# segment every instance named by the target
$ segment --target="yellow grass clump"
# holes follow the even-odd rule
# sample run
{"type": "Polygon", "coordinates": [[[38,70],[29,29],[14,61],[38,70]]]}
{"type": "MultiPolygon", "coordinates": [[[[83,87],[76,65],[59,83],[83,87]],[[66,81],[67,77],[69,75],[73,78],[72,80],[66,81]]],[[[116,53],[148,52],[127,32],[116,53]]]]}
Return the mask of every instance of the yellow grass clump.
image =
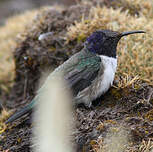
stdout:
{"type": "Polygon", "coordinates": [[[140,8],[141,11],[139,12],[141,16],[142,15],[146,16],[149,20],[149,18],[152,19],[153,17],[153,1],[151,0],[123,0],[126,1],[126,2],[129,6],[132,5],[136,6],[136,8],[140,8]]]}
{"type": "MultiPolygon", "coordinates": [[[[118,46],[118,69],[117,71],[118,75],[122,75],[124,72],[124,75],[129,75],[134,77],[137,76],[153,85],[153,64],[152,60],[153,54],[153,50],[152,46],[153,42],[153,19],[152,21],[153,4],[150,0],[146,1],[141,0],[144,7],[144,10],[142,7],[142,12],[140,12],[140,16],[138,17],[129,15],[128,11],[122,12],[121,13],[121,9],[119,9],[115,10],[111,8],[102,7],[92,7],[89,14],[88,18],[86,20],[83,16],[81,22],[75,22],[75,25],[71,25],[68,29],[67,38],[68,41],[77,40],[83,40],[93,32],[96,30],[101,29],[109,29],[122,32],[123,31],[142,30],[146,31],[146,34],[137,34],[129,36],[126,37],[121,40],[118,46]],[[148,11],[148,16],[147,14],[148,11]]],[[[134,4],[138,5],[138,2],[140,2],[140,0],[136,0],[134,4]]]]}
{"type": "Polygon", "coordinates": [[[0,134],[4,132],[7,127],[5,123],[5,121],[9,118],[12,113],[13,112],[6,110],[8,109],[3,108],[3,109],[0,116],[0,134]]]}

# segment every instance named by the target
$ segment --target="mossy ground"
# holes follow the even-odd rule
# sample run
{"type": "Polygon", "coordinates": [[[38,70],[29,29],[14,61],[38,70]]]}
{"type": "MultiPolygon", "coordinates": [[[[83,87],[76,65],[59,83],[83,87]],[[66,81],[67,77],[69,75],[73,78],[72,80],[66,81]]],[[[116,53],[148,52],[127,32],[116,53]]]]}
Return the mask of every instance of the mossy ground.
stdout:
{"type": "MultiPolygon", "coordinates": [[[[153,143],[152,138],[153,138],[152,113],[152,94],[153,71],[152,58],[153,52],[152,48],[153,34],[153,23],[152,19],[153,5],[151,0],[146,1],[142,0],[137,0],[132,3],[128,0],[124,1],[110,1],[107,3],[101,0],[97,6],[95,1],[87,2],[82,1],[79,5],[73,6],[67,9],[59,7],[46,8],[40,9],[38,14],[28,26],[22,25],[19,31],[22,33],[15,43],[13,40],[13,46],[15,46],[13,53],[14,61],[11,54],[11,62],[6,62],[10,64],[15,63],[15,71],[16,76],[13,88],[10,93],[9,100],[5,103],[8,108],[15,108],[20,107],[31,100],[30,99],[34,96],[40,76],[44,71],[53,69],[62,63],[75,53],[81,50],[85,38],[94,31],[98,29],[109,29],[121,31],[136,30],[144,30],[148,33],[137,35],[129,36],[122,40],[118,46],[118,68],[113,87],[102,97],[94,102],[94,109],[86,109],[83,107],[78,107],[75,111],[74,117],[76,120],[76,130],[73,134],[75,141],[77,151],[101,151],[105,148],[104,141],[111,128],[117,128],[121,126],[127,129],[127,131],[130,136],[130,143],[127,143],[127,151],[137,152],[141,151],[143,152],[151,147],[153,143]],[[38,40],[39,35],[48,32],[52,32],[53,36],[48,38],[43,41],[38,40]]],[[[16,126],[9,128],[10,126],[1,134],[1,140],[0,145],[2,150],[19,151],[30,151],[31,130],[32,126],[27,123],[30,117],[24,117],[25,121],[21,118],[16,122],[16,126]]],[[[11,42],[18,31],[11,36],[9,35],[12,31],[8,33],[8,39],[11,38],[11,42]]],[[[27,21],[28,16],[24,16],[25,24],[28,24],[27,21]]],[[[2,39],[6,44],[6,47],[8,43],[2,39]]],[[[14,71],[11,66],[10,71],[14,71]]],[[[10,53],[10,49],[6,49],[10,53]]]]}

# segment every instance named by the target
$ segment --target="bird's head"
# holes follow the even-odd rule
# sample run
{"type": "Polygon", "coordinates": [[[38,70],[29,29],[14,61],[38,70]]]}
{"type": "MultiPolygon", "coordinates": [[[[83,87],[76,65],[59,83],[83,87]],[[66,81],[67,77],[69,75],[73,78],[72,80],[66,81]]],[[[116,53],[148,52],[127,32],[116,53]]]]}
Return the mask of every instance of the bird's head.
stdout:
{"type": "Polygon", "coordinates": [[[124,36],[137,33],[146,33],[143,31],[134,31],[124,32],[122,33],[114,31],[108,30],[99,30],[95,32],[90,35],[87,39],[85,43],[85,47],[91,52],[95,53],[99,55],[103,55],[116,58],[116,51],[117,45],[120,39],[124,36]]]}

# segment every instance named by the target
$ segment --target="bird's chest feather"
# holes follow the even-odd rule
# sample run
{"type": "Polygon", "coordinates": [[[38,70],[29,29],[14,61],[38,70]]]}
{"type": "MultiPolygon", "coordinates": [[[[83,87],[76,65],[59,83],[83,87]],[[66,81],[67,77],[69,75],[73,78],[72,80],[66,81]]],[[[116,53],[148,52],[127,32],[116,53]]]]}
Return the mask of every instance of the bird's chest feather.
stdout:
{"type": "Polygon", "coordinates": [[[117,64],[117,59],[111,57],[101,56],[100,55],[102,63],[101,64],[101,70],[99,72],[97,80],[95,80],[94,85],[95,88],[93,88],[95,96],[95,98],[98,97],[106,92],[110,87],[113,83],[114,78],[116,70],[117,64]]]}

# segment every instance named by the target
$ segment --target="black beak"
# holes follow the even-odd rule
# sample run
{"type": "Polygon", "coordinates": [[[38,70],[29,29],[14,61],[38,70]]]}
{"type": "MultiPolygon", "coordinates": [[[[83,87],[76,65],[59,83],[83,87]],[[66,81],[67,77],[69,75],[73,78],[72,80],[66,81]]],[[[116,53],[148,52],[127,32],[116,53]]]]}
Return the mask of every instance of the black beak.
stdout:
{"type": "Polygon", "coordinates": [[[145,33],[147,32],[143,31],[139,30],[141,31],[130,31],[121,33],[120,37],[121,35],[121,37],[126,36],[131,34],[140,33],[145,33]]]}

